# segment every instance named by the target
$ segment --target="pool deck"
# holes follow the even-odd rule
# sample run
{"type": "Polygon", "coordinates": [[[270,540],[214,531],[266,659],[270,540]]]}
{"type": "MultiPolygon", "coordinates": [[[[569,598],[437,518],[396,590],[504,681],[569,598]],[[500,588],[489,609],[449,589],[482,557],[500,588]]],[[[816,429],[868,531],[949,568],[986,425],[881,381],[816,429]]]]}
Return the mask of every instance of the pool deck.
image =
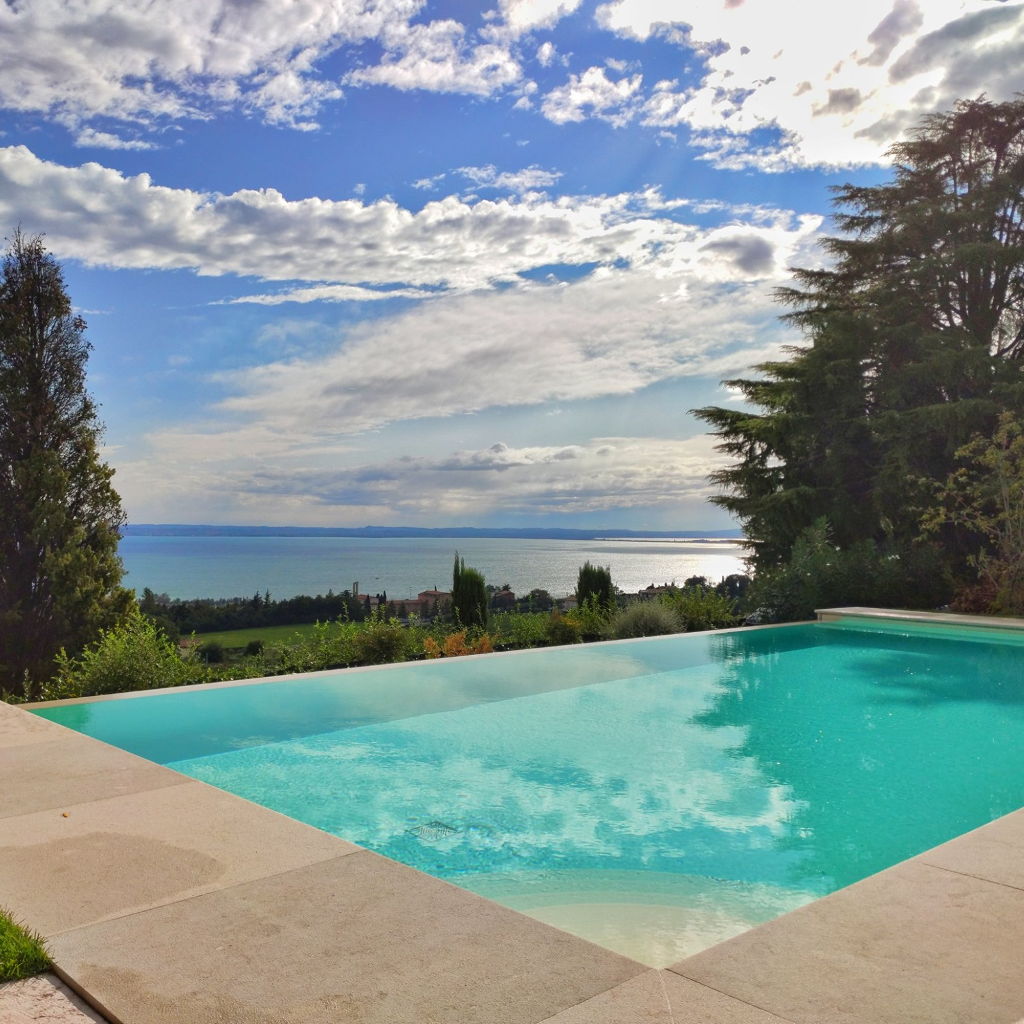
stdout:
{"type": "Polygon", "coordinates": [[[46,936],[61,978],[115,1024],[623,1024],[1014,1024],[1024,1016],[1024,809],[669,967],[657,971],[281,815],[0,702],[0,905],[46,936]]]}

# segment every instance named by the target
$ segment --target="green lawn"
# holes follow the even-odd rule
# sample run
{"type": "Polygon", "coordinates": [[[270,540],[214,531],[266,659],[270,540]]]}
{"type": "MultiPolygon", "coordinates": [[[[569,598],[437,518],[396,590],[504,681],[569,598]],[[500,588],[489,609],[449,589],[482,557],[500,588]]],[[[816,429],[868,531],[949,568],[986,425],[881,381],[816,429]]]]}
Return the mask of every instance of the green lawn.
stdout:
{"type": "Polygon", "coordinates": [[[0,909],[0,983],[17,980],[44,972],[52,966],[41,937],[18,925],[4,912],[0,909]]]}
{"type": "Polygon", "coordinates": [[[290,625],[258,627],[209,633],[195,634],[200,643],[218,642],[226,649],[243,648],[252,640],[261,640],[266,645],[287,642],[297,633],[305,635],[311,634],[315,624],[298,624],[290,625]]]}

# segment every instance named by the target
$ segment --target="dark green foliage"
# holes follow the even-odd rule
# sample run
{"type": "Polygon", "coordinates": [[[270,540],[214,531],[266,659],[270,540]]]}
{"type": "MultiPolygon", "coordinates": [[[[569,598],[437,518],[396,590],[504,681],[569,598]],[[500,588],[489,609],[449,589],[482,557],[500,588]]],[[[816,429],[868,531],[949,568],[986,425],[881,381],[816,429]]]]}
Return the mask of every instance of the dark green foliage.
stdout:
{"type": "MultiPolygon", "coordinates": [[[[753,545],[757,572],[780,566],[790,557],[797,539],[821,517],[829,519],[832,543],[844,550],[863,543],[904,556],[920,540],[922,518],[932,502],[933,485],[953,471],[955,452],[975,434],[991,435],[1000,411],[1024,412],[1024,98],[1007,103],[962,102],[949,112],[927,118],[911,138],[893,147],[893,181],[876,187],[842,186],[836,190],[836,221],[843,234],[824,241],[831,263],[827,269],[797,270],[795,284],[778,295],[791,310],[786,318],[803,331],[808,345],[790,350],[788,360],[759,365],[760,378],[730,381],[756,411],[708,407],[697,412],[712,425],[732,463],[711,478],[724,489],[714,500],[737,515],[753,545]]],[[[978,545],[970,531],[949,523],[939,536],[951,570],[961,570],[978,545]]]]}
{"type": "Polygon", "coordinates": [[[6,911],[0,910],[0,984],[21,979],[45,972],[52,967],[42,936],[20,925],[6,911]]]}
{"type": "Polygon", "coordinates": [[[262,654],[264,650],[264,644],[262,640],[256,639],[248,642],[244,649],[244,656],[249,657],[256,656],[262,654]]]}
{"type": "Polygon", "coordinates": [[[744,602],[752,581],[750,576],[743,574],[729,574],[715,588],[716,593],[729,599],[738,605],[744,602]]]}
{"type": "Polygon", "coordinates": [[[797,537],[790,559],[784,565],[758,573],[751,588],[750,600],[760,621],[767,622],[810,620],[818,608],[863,605],[897,608],[928,609],[943,604],[951,594],[950,580],[937,550],[927,545],[913,545],[902,551],[883,551],[870,539],[840,550],[832,541],[827,521],[821,519],[797,537]]]}
{"type": "Polygon", "coordinates": [[[85,389],[85,370],[89,349],[83,319],[74,315],[59,266],[39,239],[15,233],[0,270],[0,508],[4,522],[0,531],[0,689],[31,697],[52,673],[55,655],[63,647],[76,653],[104,627],[117,622],[131,602],[131,593],[119,588],[123,569],[117,555],[118,531],[126,519],[111,483],[113,471],[99,459],[98,447],[101,430],[93,403],[85,389]]]}
{"type": "Polygon", "coordinates": [[[207,664],[219,664],[224,662],[225,658],[225,653],[223,645],[217,641],[212,641],[201,644],[198,648],[198,657],[207,664]]]}
{"type": "Polygon", "coordinates": [[[530,611],[541,612],[550,611],[553,606],[553,600],[551,595],[547,590],[539,588],[533,588],[526,597],[518,599],[519,610],[525,612],[530,611]]]}
{"type": "Polygon", "coordinates": [[[164,595],[155,595],[147,587],[139,604],[143,611],[159,620],[167,619],[182,635],[281,625],[298,625],[341,618],[351,621],[362,621],[368,614],[369,596],[354,597],[346,590],[340,593],[314,596],[301,595],[278,601],[273,600],[269,593],[248,598],[173,600],[164,595]]]}
{"type": "Polygon", "coordinates": [[[613,608],[615,604],[614,589],[609,568],[596,566],[587,561],[580,567],[575,595],[578,607],[582,607],[589,601],[594,601],[601,607],[607,609],[613,608]]]}
{"type": "Polygon", "coordinates": [[[1009,414],[1002,414],[992,438],[977,437],[957,452],[958,468],[937,488],[938,506],[929,513],[925,527],[934,532],[949,522],[965,527],[979,537],[979,550],[967,560],[976,574],[957,590],[956,605],[967,610],[1013,615],[1024,615],[1024,425],[1009,414]]]}
{"type": "Polygon", "coordinates": [[[488,619],[488,599],[485,580],[482,574],[474,568],[466,567],[465,562],[456,552],[453,571],[452,604],[452,613],[458,625],[486,627],[488,619]]]}

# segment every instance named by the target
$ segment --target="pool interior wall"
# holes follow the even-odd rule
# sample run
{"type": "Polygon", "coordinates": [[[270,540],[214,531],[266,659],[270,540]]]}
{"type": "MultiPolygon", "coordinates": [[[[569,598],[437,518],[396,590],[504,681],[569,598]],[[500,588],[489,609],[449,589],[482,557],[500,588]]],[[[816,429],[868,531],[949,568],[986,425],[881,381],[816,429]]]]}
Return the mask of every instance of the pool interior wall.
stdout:
{"type": "Polygon", "coordinates": [[[480,657],[235,687],[162,692],[150,697],[38,707],[37,713],[240,795],[655,965],[672,962],[968,830],[1024,804],[1024,757],[1019,752],[1021,634],[886,623],[880,628],[853,618],[836,623],[792,626],[480,657]]]}

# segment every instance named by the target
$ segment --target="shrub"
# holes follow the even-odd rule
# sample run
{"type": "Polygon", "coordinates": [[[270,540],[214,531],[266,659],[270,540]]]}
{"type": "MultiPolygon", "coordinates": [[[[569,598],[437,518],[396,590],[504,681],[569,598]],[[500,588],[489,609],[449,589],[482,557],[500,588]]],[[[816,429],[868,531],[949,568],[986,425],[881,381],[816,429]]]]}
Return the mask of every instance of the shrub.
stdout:
{"type": "Polygon", "coordinates": [[[211,641],[198,646],[197,651],[198,656],[207,664],[219,664],[225,662],[225,653],[223,645],[217,641],[211,641]]]}
{"type": "Polygon", "coordinates": [[[581,638],[584,642],[590,642],[605,639],[611,635],[611,624],[614,613],[614,603],[605,604],[596,596],[592,594],[570,614],[578,625],[581,638]]]}
{"type": "Polygon", "coordinates": [[[257,639],[255,639],[248,642],[244,650],[244,655],[247,657],[258,656],[264,652],[264,641],[257,639]]]}
{"type": "Polygon", "coordinates": [[[490,621],[490,631],[497,645],[519,648],[531,648],[543,646],[548,642],[547,632],[550,615],[539,612],[531,612],[519,613],[507,612],[493,615],[490,621]]]}
{"type": "Polygon", "coordinates": [[[407,658],[406,646],[408,634],[406,630],[396,618],[387,619],[374,617],[364,623],[355,638],[355,650],[356,660],[361,664],[383,664],[403,661],[407,658]]]}
{"type": "Polygon", "coordinates": [[[554,611],[549,618],[546,631],[548,643],[552,645],[562,645],[575,644],[581,642],[581,636],[579,622],[574,617],[554,611]]]}
{"type": "Polygon", "coordinates": [[[724,628],[736,625],[735,602],[728,597],[709,587],[697,585],[688,587],[663,595],[662,599],[663,605],[677,618],[677,628],[687,632],[724,628]]]}
{"type": "Polygon", "coordinates": [[[677,617],[669,607],[657,602],[648,601],[633,604],[618,613],[611,622],[612,635],[620,639],[634,638],[670,634],[678,631],[679,625],[677,617]]]}
{"type": "Polygon", "coordinates": [[[209,675],[193,653],[182,654],[153,621],[132,605],[121,623],[108,630],[101,631],[99,639],[85,649],[79,657],[71,658],[62,650],[57,658],[57,674],[43,689],[43,699],[58,699],[106,694],[126,691],[177,686],[208,681],[209,675]]]}
{"type": "Polygon", "coordinates": [[[828,522],[822,518],[803,532],[794,544],[791,558],[782,566],[758,573],[751,587],[749,604],[758,608],[763,621],[794,621],[812,618],[816,608],[852,605],[925,609],[937,607],[947,602],[951,589],[949,577],[936,550],[924,544],[902,550],[882,551],[872,541],[863,541],[845,550],[838,549],[831,542],[828,522]]]}
{"type": "Polygon", "coordinates": [[[424,640],[423,648],[427,658],[452,657],[493,652],[493,645],[491,637],[486,633],[480,633],[474,638],[467,640],[467,630],[460,630],[445,637],[442,645],[438,644],[434,638],[429,636],[424,640]]]}

